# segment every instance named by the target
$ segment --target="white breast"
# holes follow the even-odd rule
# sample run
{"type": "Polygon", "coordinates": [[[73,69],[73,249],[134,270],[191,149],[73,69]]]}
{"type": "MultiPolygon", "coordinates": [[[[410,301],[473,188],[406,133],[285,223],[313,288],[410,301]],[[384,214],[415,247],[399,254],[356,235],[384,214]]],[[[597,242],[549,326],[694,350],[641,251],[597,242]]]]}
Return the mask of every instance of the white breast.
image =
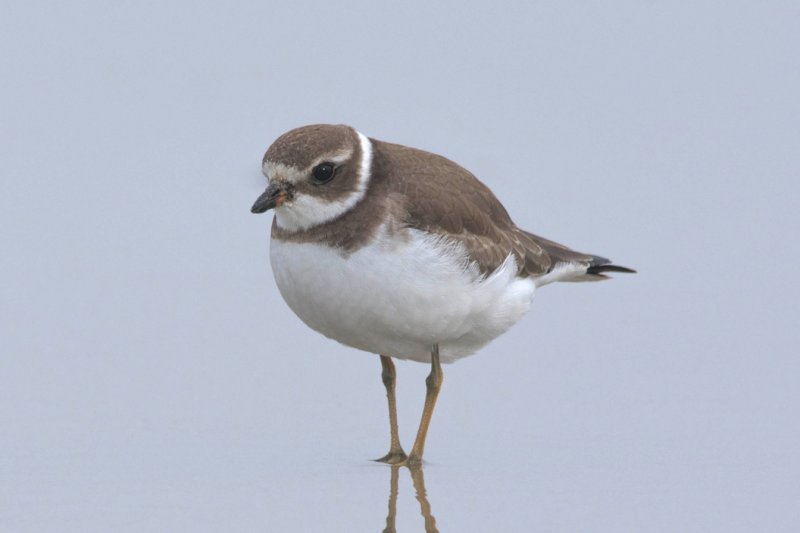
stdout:
{"type": "Polygon", "coordinates": [[[432,344],[439,343],[442,362],[450,362],[470,354],[508,329],[528,311],[536,288],[532,279],[516,277],[516,263],[511,255],[498,270],[485,278],[480,275],[475,265],[469,265],[462,247],[420,231],[408,230],[400,235],[383,233],[372,243],[347,256],[327,245],[285,242],[272,239],[270,254],[273,273],[281,294],[291,309],[311,328],[346,345],[370,352],[428,363],[432,344]]]}

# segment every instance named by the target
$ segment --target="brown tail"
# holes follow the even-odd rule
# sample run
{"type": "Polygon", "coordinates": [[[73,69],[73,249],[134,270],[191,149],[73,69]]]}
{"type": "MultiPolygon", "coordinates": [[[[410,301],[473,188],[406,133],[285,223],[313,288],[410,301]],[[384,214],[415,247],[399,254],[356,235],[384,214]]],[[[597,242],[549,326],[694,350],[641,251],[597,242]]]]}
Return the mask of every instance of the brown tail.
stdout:
{"type": "Polygon", "coordinates": [[[623,266],[612,264],[610,260],[604,257],[581,253],[555,242],[526,232],[549,256],[552,261],[550,270],[540,278],[544,284],[553,281],[597,281],[610,278],[605,273],[617,272],[622,273],[636,273],[635,270],[623,266]]]}

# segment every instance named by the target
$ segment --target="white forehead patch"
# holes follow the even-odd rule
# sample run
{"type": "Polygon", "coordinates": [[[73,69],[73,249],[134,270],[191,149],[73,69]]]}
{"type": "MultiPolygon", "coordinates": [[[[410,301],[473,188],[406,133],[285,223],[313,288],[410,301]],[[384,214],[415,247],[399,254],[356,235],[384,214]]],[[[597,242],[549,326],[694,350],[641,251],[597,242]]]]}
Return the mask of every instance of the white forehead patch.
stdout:
{"type": "Polygon", "coordinates": [[[279,175],[284,180],[295,183],[302,177],[301,170],[296,167],[279,163],[268,161],[264,161],[262,165],[262,173],[270,180],[279,175]]]}
{"type": "MultiPolygon", "coordinates": [[[[356,132],[358,136],[361,150],[356,188],[351,194],[342,199],[331,202],[309,195],[300,194],[290,201],[275,209],[277,223],[280,227],[290,231],[298,231],[307,229],[335,219],[350,210],[364,197],[370,178],[370,172],[372,160],[372,146],[370,140],[360,132],[356,132]]],[[[300,172],[297,168],[267,162],[264,166],[264,172],[269,177],[274,172],[282,171],[280,175],[290,181],[301,178],[300,172]],[[267,165],[273,166],[267,170],[267,165]]],[[[334,157],[344,157],[338,161],[332,157],[325,159],[334,162],[340,162],[345,160],[352,154],[338,155],[334,157]]]]}

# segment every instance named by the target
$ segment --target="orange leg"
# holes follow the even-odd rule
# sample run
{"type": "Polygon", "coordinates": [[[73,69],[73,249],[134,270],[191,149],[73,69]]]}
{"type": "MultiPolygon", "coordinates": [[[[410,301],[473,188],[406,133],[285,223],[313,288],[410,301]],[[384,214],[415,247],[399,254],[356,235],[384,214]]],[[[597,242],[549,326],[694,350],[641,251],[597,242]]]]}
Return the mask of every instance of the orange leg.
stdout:
{"type": "Polygon", "coordinates": [[[397,417],[395,389],[396,377],[396,372],[394,364],[390,356],[380,355],[382,370],[382,379],[386,388],[389,411],[390,427],[390,450],[385,456],[375,461],[393,464],[399,464],[404,462],[408,458],[400,445],[397,417]]]}
{"type": "Polygon", "coordinates": [[[439,347],[437,343],[433,347],[431,355],[431,371],[426,380],[427,393],[420,424],[414,445],[408,458],[406,464],[411,465],[417,465],[421,464],[427,433],[437,398],[443,381],[443,377],[439,355],[439,347]]]}

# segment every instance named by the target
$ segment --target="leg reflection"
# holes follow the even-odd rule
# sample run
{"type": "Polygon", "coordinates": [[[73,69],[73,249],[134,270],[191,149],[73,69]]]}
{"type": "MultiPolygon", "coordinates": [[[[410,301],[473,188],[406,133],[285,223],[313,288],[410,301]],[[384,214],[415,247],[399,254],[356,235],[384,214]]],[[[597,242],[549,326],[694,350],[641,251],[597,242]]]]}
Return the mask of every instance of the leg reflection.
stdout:
{"type": "Polygon", "coordinates": [[[400,467],[393,464],[391,468],[390,487],[390,491],[388,507],[388,514],[386,520],[386,526],[382,533],[396,533],[396,513],[398,492],[399,472],[400,467]]]}
{"type": "Polygon", "coordinates": [[[411,473],[412,480],[416,493],[416,497],[420,504],[421,512],[424,518],[425,524],[425,529],[426,533],[439,533],[436,525],[436,521],[431,512],[431,506],[427,498],[423,470],[421,466],[408,466],[411,473]]]}
{"type": "MultiPolygon", "coordinates": [[[[416,494],[416,498],[420,505],[421,513],[424,519],[425,529],[425,533],[439,533],[436,523],[431,511],[431,505],[427,497],[425,485],[424,474],[421,466],[407,466],[411,476],[412,481],[416,494]]],[[[382,533],[396,533],[396,520],[399,478],[399,471],[404,466],[398,465],[391,465],[390,492],[388,506],[388,514],[386,520],[386,526],[382,533]]]]}

